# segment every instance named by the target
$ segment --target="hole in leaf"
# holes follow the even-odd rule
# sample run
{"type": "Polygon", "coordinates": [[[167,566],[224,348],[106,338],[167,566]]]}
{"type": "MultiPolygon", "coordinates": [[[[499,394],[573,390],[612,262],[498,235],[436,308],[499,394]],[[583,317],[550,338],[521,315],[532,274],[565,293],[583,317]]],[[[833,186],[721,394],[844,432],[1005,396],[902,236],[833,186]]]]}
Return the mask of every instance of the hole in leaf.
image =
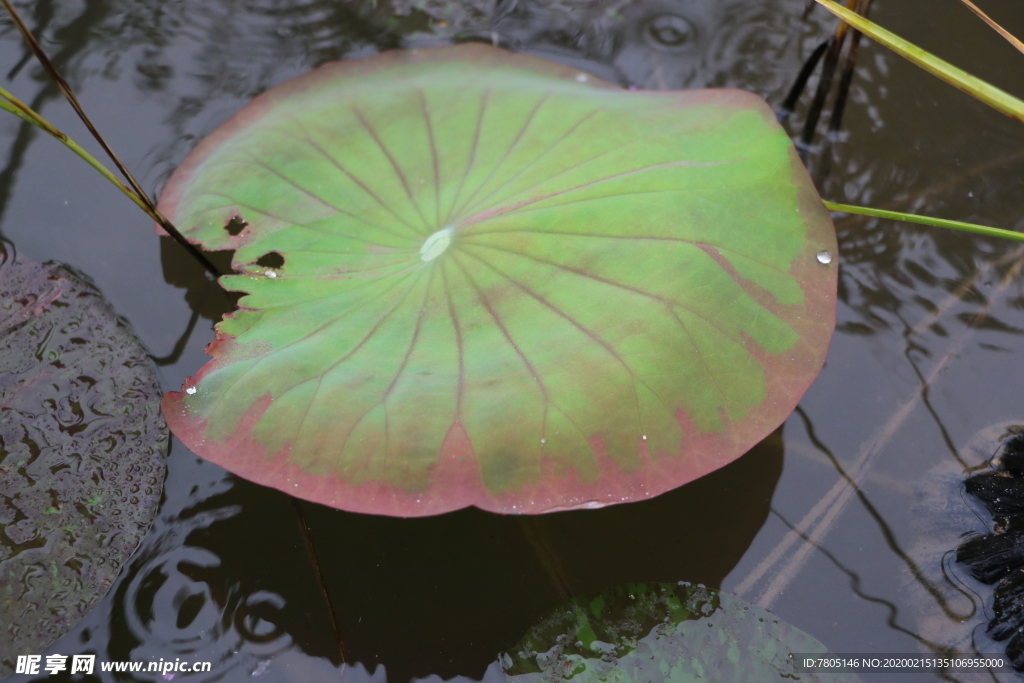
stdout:
{"type": "MultiPolygon", "coordinates": [[[[368,248],[332,247],[313,257],[323,265],[327,258],[337,259],[332,270],[317,268],[316,276],[294,279],[267,257],[279,245],[307,243],[306,227],[272,218],[245,233],[248,255],[235,260],[246,278],[225,280],[224,285],[254,290],[241,299],[247,303],[235,315],[234,329],[245,329],[245,340],[222,333],[219,341],[247,349],[232,357],[232,363],[260,358],[260,371],[268,377],[246,382],[244,391],[232,383],[232,373],[208,373],[197,390],[199,397],[230,391],[238,409],[248,411],[265,393],[260,387],[287,372],[289,385],[319,386],[322,382],[336,388],[337,396],[319,395],[316,400],[323,401],[324,408],[311,408],[312,419],[302,424],[310,435],[332,433],[338,420],[362,420],[363,413],[348,400],[339,400],[354,384],[363,387],[365,378],[376,377],[390,361],[376,353],[340,354],[332,341],[336,332],[345,338],[383,340],[381,349],[391,346],[379,321],[400,319],[401,330],[416,330],[407,349],[411,361],[402,378],[402,427],[393,428],[374,418],[358,428],[360,461],[374,462],[381,457],[379,482],[388,482],[386,469],[395,466],[402,472],[404,489],[381,483],[390,492],[382,497],[370,492],[376,485],[364,489],[353,486],[355,480],[332,477],[329,484],[320,482],[313,473],[310,487],[287,483],[289,491],[359,512],[415,516],[439,514],[460,505],[485,505],[497,512],[546,512],[556,508],[585,507],[640,498],[671,487],[675,478],[688,480],[737,456],[760,432],[747,432],[746,424],[768,424],[768,417],[781,422],[816,373],[824,356],[823,347],[835,326],[828,297],[804,296],[802,307],[786,305],[770,315],[749,317],[750,306],[759,307],[762,297],[800,299],[800,292],[826,292],[835,286],[836,268],[802,266],[790,275],[792,255],[808,253],[813,258],[822,249],[835,254],[834,230],[824,215],[816,214],[814,224],[798,212],[791,186],[783,183],[785,192],[759,190],[755,227],[767,230],[772,216],[786,216],[800,230],[779,227],[779,232],[765,233],[765,239],[785,240],[786,248],[773,251],[772,273],[729,299],[728,314],[734,316],[737,334],[748,334],[762,346],[764,354],[735,349],[736,357],[716,352],[714,331],[701,339],[699,348],[689,341],[685,327],[666,318],[658,303],[636,304],[636,294],[644,292],[651,268],[679,263],[678,258],[689,259],[691,247],[656,244],[646,239],[635,239],[646,227],[647,219],[661,225],[667,220],[689,225],[689,216],[696,210],[676,197],[646,194],[646,182],[627,192],[599,183],[595,190],[609,221],[632,228],[615,234],[631,246],[620,247],[576,230],[563,235],[564,230],[552,228],[549,216],[537,214],[529,205],[545,196],[543,187],[557,193],[637,169],[637,163],[663,162],[673,168],[690,158],[686,138],[676,133],[693,130],[709,148],[708,160],[730,164],[722,195],[740,201],[750,190],[744,185],[764,175],[762,165],[789,164],[789,148],[783,132],[761,123],[765,106],[753,98],[736,109],[753,113],[722,116],[725,101],[710,93],[691,102],[689,94],[678,100],[679,107],[687,106],[686,121],[682,129],[674,106],[663,107],[664,94],[626,93],[602,86],[580,92],[578,100],[567,98],[564,107],[587,115],[597,110],[615,140],[605,142],[601,135],[548,130],[544,126],[527,126],[532,109],[521,107],[508,111],[502,106],[498,126],[507,130],[524,130],[522,141],[529,149],[553,150],[538,166],[535,155],[524,152],[521,170],[530,172],[530,191],[523,190],[522,205],[495,196],[469,198],[468,189],[448,219],[416,200],[408,206],[419,212],[433,213],[437,231],[431,235],[417,227],[408,233],[415,241],[406,241],[405,235],[399,248],[388,246],[401,231],[388,238],[390,219],[379,225],[373,217],[392,200],[358,200],[359,209],[371,212],[365,218],[356,211],[346,218],[325,215],[323,203],[308,192],[295,193],[296,188],[334,183],[333,173],[340,170],[325,167],[323,151],[288,134],[297,123],[290,113],[280,112],[280,117],[256,106],[248,110],[256,127],[246,129],[245,135],[225,129],[209,145],[206,159],[250,165],[252,152],[247,145],[259,137],[260,150],[280,160],[288,172],[281,177],[279,167],[273,174],[259,170],[222,176],[213,164],[188,165],[167,184],[180,197],[173,219],[183,225],[201,224],[208,205],[205,193],[216,191],[232,195],[260,196],[276,208],[266,207],[273,216],[279,211],[316,218],[316,229],[324,232],[323,244],[349,245],[352,239],[364,240],[368,248]],[[680,469],[655,470],[651,460],[651,486],[623,484],[611,475],[606,489],[556,476],[549,484],[533,468],[529,477],[510,461],[490,484],[474,475],[480,466],[468,456],[444,484],[439,479],[435,497],[428,468],[418,466],[413,476],[404,460],[384,459],[376,445],[401,431],[401,443],[388,441],[388,451],[423,462],[436,461],[449,434],[489,468],[491,463],[504,462],[505,454],[520,453],[533,459],[542,446],[551,457],[569,457],[558,454],[614,453],[614,458],[630,458],[661,449],[684,449],[683,432],[714,434],[716,462],[705,464],[703,456],[692,467],[689,461],[680,469]],[[657,424],[604,419],[592,434],[576,433],[569,428],[547,428],[545,412],[536,410],[535,393],[550,391],[573,398],[574,409],[595,415],[592,411],[635,399],[635,390],[628,378],[606,385],[604,375],[621,377],[623,360],[611,349],[618,336],[607,340],[595,334],[604,329],[606,312],[593,309],[593,295],[608,300],[600,308],[622,307],[629,310],[622,324],[630,326],[629,357],[642,355],[644,367],[678,367],[683,362],[707,375],[709,383],[719,374],[734,377],[738,361],[750,369],[728,394],[715,394],[714,400],[702,387],[690,387],[687,372],[672,374],[671,400],[651,396],[651,408],[659,416],[657,424]],[[591,347],[593,356],[571,350],[558,356],[545,356],[545,366],[558,374],[557,380],[535,370],[530,356],[551,343],[536,335],[534,315],[515,315],[513,328],[506,328],[502,313],[533,311],[538,304],[544,307],[546,288],[561,288],[565,278],[565,293],[551,311],[568,321],[569,327],[563,329],[591,347]],[[307,363],[307,354],[275,351],[276,341],[293,333],[280,327],[293,322],[262,314],[264,303],[283,303],[282,296],[286,297],[295,322],[311,326],[294,334],[305,335],[326,323],[332,326],[332,335],[319,335],[309,351],[323,362],[307,363]],[[594,176],[579,176],[578,182],[561,177],[564,169],[577,168],[578,162],[570,149],[591,149],[591,136],[598,140],[601,162],[587,168],[594,176]],[[528,353],[516,344],[505,351],[510,373],[494,374],[489,345],[494,338],[532,339],[528,353]],[[736,135],[753,141],[773,141],[779,159],[738,157],[733,154],[736,135]],[[465,400],[468,411],[472,403],[474,419],[455,427],[450,418],[455,402],[462,400],[461,376],[482,380],[472,386],[479,394],[465,400]],[[326,299],[358,286],[360,312],[356,316],[323,303],[326,299]],[[594,262],[615,258],[613,287],[599,285],[587,274],[594,262]],[[510,415],[523,429],[499,430],[504,418],[493,418],[491,399],[474,399],[502,394],[510,415]],[[500,216],[516,229],[499,232],[480,222],[486,216],[500,216]],[[604,152],[612,150],[622,134],[622,140],[638,141],[627,156],[611,155],[604,152]],[[468,358],[465,371],[451,382],[451,358],[468,358]],[[524,493],[507,497],[500,504],[492,492],[514,486],[524,493]],[[544,240],[543,252],[522,253],[524,241],[544,240]],[[551,485],[552,496],[532,495],[526,484],[551,485]],[[437,305],[416,305],[442,293],[452,296],[451,306],[441,299],[437,305]],[[487,246],[497,250],[480,251],[469,243],[486,235],[487,246]],[[742,443],[729,437],[726,424],[744,434],[742,443]],[[732,407],[739,397],[748,395],[760,398],[732,407]],[[401,285],[395,275],[405,271],[422,273],[423,276],[402,276],[401,285]],[[798,342],[808,350],[798,358],[792,351],[798,342]],[[550,251],[559,254],[557,263],[542,257],[550,251]],[[681,362],[679,348],[695,349],[681,362]],[[361,222],[356,236],[350,218],[361,222]],[[403,297],[390,304],[392,290],[403,297]],[[458,261],[453,272],[449,267],[454,253],[458,261]],[[797,320],[813,320],[813,325],[796,325],[797,320]],[[515,392],[515,407],[504,398],[515,392]],[[247,340],[266,342],[249,348],[247,340]],[[441,277],[447,270],[455,285],[441,277]],[[305,166],[300,178],[290,174],[305,166]],[[683,249],[680,257],[666,249],[683,249]],[[278,285],[270,285],[268,280],[278,278],[278,285]],[[468,239],[455,253],[450,250],[468,239]],[[358,488],[367,494],[352,495],[358,488]],[[500,303],[491,313],[491,303],[500,303]],[[431,372],[433,376],[419,375],[419,372],[431,372]],[[363,301],[375,308],[363,308],[363,301]],[[323,382],[329,370],[330,382],[323,382]],[[470,212],[478,221],[468,220],[470,212]],[[459,321],[473,319],[472,325],[459,321]]],[[[411,134],[396,140],[394,170],[406,169],[425,201],[458,194],[464,179],[465,187],[490,187],[490,171],[481,165],[444,179],[419,172],[422,150],[428,149],[435,133],[454,144],[472,145],[474,132],[451,116],[438,115],[429,109],[429,102],[458,101],[467,96],[472,109],[483,106],[486,86],[495,88],[495,97],[544,98],[549,92],[563,93],[566,77],[575,82],[576,73],[558,72],[558,75],[526,59],[481,45],[461,45],[423,53],[425,60],[401,66],[401,72],[423,84],[424,99],[410,98],[408,107],[396,105],[406,84],[391,77],[391,57],[367,61],[356,81],[331,77],[330,84],[319,75],[300,91],[288,89],[289,108],[303,121],[339,120],[361,115],[353,92],[367,82],[392,84],[364,102],[367,115],[405,125],[411,134]],[[468,91],[465,77],[452,75],[456,64],[461,71],[472,72],[475,84],[468,91]],[[514,83],[502,74],[515,73],[514,83]]],[[[196,453],[240,469],[229,443],[205,438],[204,423],[213,429],[212,407],[221,401],[187,401],[187,394],[174,394],[175,409],[167,412],[177,417],[173,428],[196,453]]],[[[745,224],[724,210],[709,214],[712,228],[694,225],[698,245],[711,258],[699,260],[701,270],[694,273],[743,283],[746,277],[718,250],[719,224],[734,226],[740,236],[745,224]]],[[[699,43],[700,25],[666,12],[621,30],[631,36],[639,30],[660,50],[687,50],[699,43]]],[[[296,450],[288,455],[289,462],[318,461],[340,474],[344,467],[334,446],[319,437],[295,439],[296,450]]],[[[344,133],[330,137],[331,155],[345,150],[380,148],[372,130],[362,126],[344,127],[344,133]]],[[[693,304],[696,315],[727,316],[704,297],[695,297],[685,278],[665,280],[665,294],[693,304]]],[[[591,205],[558,204],[558,223],[585,225],[592,220],[591,205]]],[[[271,414],[245,427],[263,437],[280,429],[274,416],[289,413],[290,407],[271,414]]],[[[371,406],[387,398],[389,405],[396,400],[383,386],[377,394],[379,382],[364,387],[371,406]]],[[[282,470],[255,464],[250,471],[255,480],[272,483],[282,470]]],[[[388,184],[388,192],[396,191],[395,201],[405,207],[411,195],[388,184]]],[[[809,178],[792,179],[798,189],[812,191],[809,178]]],[[[358,168],[373,174],[376,161],[369,159],[358,168]]],[[[587,470],[595,483],[604,476],[598,469],[587,470]]],[[[493,155],[505,154],[499,137],[493,155]]],[[[691,174],[689,169],[678,171],[680,183],[691,174]]],[[[237,425],[225,425],[223,434],[232,433],[237,425]]],[[[674,183],[676,170],[664,180],[674,183]]],[[[351,182],[343,171],[339,181],[351,182]]],[[[345,477],[362,476],[346,470],[345,477]]],[[[228,241],[241,248],[243,241],[228,241]]],[[[656,5],[669,7],[667,0],[656,5]]],[[[564,423],[575,419],[567,414],[564,423]]],[[[264,213],[252,219],[264,220],[264,213]]]]}
{"type": "Polygon", "coordinates": [[[232,236],[237,236],[247,227],[248,223],[240,216],[234,216],[223,228],[232,236]]]}
{"type": "Polygon", "coordinates": [[[284,265],[284,258],[279,252],[268,252],[256,260],[256,265],[267,268],[279,268],[284,265]]]}

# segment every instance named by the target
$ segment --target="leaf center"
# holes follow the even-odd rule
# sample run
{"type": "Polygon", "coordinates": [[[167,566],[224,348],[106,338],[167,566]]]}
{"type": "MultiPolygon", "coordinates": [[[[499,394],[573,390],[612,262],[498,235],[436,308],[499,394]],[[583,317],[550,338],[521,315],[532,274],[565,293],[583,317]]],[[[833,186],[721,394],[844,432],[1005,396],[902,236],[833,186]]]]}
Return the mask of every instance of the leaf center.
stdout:
{"type": "Polygon", "coordinates": [[[419,251],[421,258],[424,262],[428,262],[440,256],[448,247],[452,240],[453,228],[449,227],[438,231],[427,238],[421,247],[419,251]]]}

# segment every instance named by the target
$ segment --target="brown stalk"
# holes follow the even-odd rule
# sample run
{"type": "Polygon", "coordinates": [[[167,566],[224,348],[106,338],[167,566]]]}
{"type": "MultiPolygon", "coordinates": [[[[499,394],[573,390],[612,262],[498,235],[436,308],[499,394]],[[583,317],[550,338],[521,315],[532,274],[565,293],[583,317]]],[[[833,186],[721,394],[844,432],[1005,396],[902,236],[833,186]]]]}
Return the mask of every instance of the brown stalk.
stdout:
{"type": "MultiPolygon", "coordinates": [[[[26,43],[50,77],[62,92],[88,130],[125,178],[135,194],[145,207],[146,212],[176,241],[181,245],[216,278],[223,274],[191,243],[180,233],[172,223],[157,210],[156,206],[95,127],[84,111],[73,91],[45,53],[9,0],[0,0],[26,43]]],[[[42,128],[59,139],[67,136],[48,125],[42,128]]]]}
{"type": "Polygon", "coordinates": [[[571,599],[573,595],[566,573],[558,556],[553,549],[545,530],[543,521],[534,516],[520,516],[519,520],[525,537],[535,552],[539,561],[555,587],[558,591],[563,601],[571,599]]]}
{"type": "MultiPolygon", "coordinates": [[[[847,35],[849,31],[849,25],[844,22],[840,22],[829,44],[829,48],[825,55],[821,74],[811,106],[801,135],[802,153],[808,148],[813,140],[819,119],[824,107],[847,35]]],[[[857,6],[857,0],[847,0],[846,7],[852,11],[857,6]]]]}
{"type": "Polygon", "coordinates": [[[798,75],[790,89],[777,113],[778,120],[781,124],[792,114],[800,97],[805,89],[808,81],[819,63],[823,55],[830,45],[830,39],[819,44],[804,63],[798,75]]]}
{"type": "Polygon", "coordinates": [[[980,18],[1018,50],[1024,53],[1024,43],[992,19],[983,11],[970,0],[960,0],[965,5],[980,18]]]}
{"type": "MultiPolygon", "coordinates": [[[[837,133],[840,129],[843,116],[854,72],[856,60],[862,35],[858,30],[851,30],[850,45],[848,49],[840,81],[829,124],[830,133],[837,133]]],[[[863,16],[867,15],[871,0],[860,0],[857,5],[856,11],[863,16]]]]}
{"type": "Polygon", "coordinates": [[[328,608],[338,649],[342,662],[346,661],[345,653],[340,628],[333,605],[330,599],[326,583],[315,550],[309,529],[305,518],[302,512],[299,501],[291,496],[291,501],[308,556],[314,569],[320,590],[328,608]]]}
{"type": "Polygon", "coordinates": [[[155,210],[155,206],[145,192],[106,142],[85,113],[73,91],[45,53],[9,0],[0,0],[25,41],[50,77],[59,88],[92,135],[117,167],[139,197],[151,208],[155,210]]]}

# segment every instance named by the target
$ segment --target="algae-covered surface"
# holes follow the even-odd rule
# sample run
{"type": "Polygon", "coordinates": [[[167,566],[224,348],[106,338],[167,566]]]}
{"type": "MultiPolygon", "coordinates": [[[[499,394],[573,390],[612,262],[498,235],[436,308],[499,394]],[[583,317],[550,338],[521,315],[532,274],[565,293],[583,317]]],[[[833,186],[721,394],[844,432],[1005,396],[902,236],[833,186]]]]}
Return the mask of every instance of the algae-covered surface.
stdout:
{"type": "Polygon", "coordinates": [[[169,433],[160,410],[160,389],[153,364],[131,330],[90,282],[61,265],[16,262],[0,267],[0,389],[0,672],[13,672],[17,656],[39,652],[78,622],[106,593],[155,518],[163,487],[169,433]]]}

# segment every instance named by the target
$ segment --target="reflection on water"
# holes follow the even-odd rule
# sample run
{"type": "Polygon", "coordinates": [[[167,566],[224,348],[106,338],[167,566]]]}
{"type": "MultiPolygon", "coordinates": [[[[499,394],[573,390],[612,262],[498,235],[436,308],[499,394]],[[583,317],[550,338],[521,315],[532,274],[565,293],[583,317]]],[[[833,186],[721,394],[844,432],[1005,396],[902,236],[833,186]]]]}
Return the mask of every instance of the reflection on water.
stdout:
{"type": "Polygon", "coordinates": [[[738,87],[768,95],[786,87],[800,65],[803,42],[819,34],[818,16],[810,25],[800,25],[790,2],[788,11],[778,3],[753,3],[742,0],[663,0],[574,3],[562,3],[539,0],[521,0],[493,26],[496,34],[513,48],[580,66],[621,85],[652,89],[673,89],[703,87],[738,87]]]}
{"type": "Polygon", "coordinates": [[[905,577],[906,591],[914,606],[918,633],[932,642],[957,651],[1004,652],[1007,644],[994,642],[985,631],[992,617],[992,588],[975,579],[967,566],[957,563],[956,548],[969,539],[992,532],[993,522],[991,515],[978,500],[967,494],[964,484],[966,472],[989,472],[989,460],[998,455],[1000,441],[1010,423],[1000,422],[983,428],[968,441],[958,455],[966,467],[948,460],[936,466],[915,483],[915,523],[920,534],[911,552],[920,562],[932,592],[922,591],[922,582],[905,577]]]}
{"type": "MultiPolygon", "coordinates": [[[[288,680],[405,681],[417,676],[501,676],[487,663],[521,637],[533,620],[564,600],[630,581],[694,581],[736,592],[747,580],[780,616],[839,652],[907,652],[968,642],[979,616],[960,622],[974,607],[942,560],[945,539],[929,522],[957,518],[948,488],[935,493],[933,508],[917,504],[925,472],[945,468],[953,479],[979,460],[965,455],[965,444],[987,425],[1020,419],[1019,359],[1024,304],[1018,247],[950,232],[840,216],[839,329],[825,369],[788,425],[739,462],[682,489],[646,503],[523,520],[467,511],[428,520],[379,519],[302,504],[350,665],[343,670],[331,620],[288,498],[226,476],[175,446],[164,505],[152,532],[101,606],[47,652],[97,654],[100,661],[192,659],[216,663],[207,680],[288,680]]],[[[98,0],[18,2],[91,115],[148,190],[155,192],[192,146],[258,92],[329,60],[462,40],[487,41],[569,63],[622,85],[644,88],[737,87],[752,89],[777,107],[804,59],[835,25],[819,10],[802,22],[805,0],[376,0],[98,0]]],[[[1020,229],[1024,176],[1023,129],[871,45],[862,46],[841,136],[829,149],[812,146],[807,159],[823,197],[1020,229]]],[[[26,258],[67,260],[92,276],[163,362],[163,386],[175,388],[204,363],[210,325],[231,303],[167,240],[154,240],[146,221],[61,149],[18,122],[2,118],[0,129],[0,231],[26,258]]],[[[1024,61],[950,6],[909,0],[873,9],[875,20],[1010,88],[1024,81],[1024,61]]],[[[5,24],[0,50],[8,87],[83,142],[86,138],[5,24]]],[[[1024,29],[1024,5],[1009,5],[996,17],[1013,31],[1024,29]]],[[[798,135],[807,109],[802,102],[786,125],[798,135]]]]}
{"type": "MultiPolygon", "coordinates": [[[[287,497],[270,495],[190,456],[173,458],[162,512],[142,547],[116,582],[109,597],[65,637],[46,650],[50,654],[95,653],[98,662],[113,661],[211,663],[210,673],[189,673],[188,681],[214,681],[263,676],[263,680],[332,680],[340,662],[329,619],[303,546],[295,543],[296,523],[287,497]]],[[[140,681],[171,680],[173,673],[143,672],[130,677],[140,681]]],[[[111,680],[111,675],[98,672],[93,680],[111,680]]],[[[15,676],[10,680],[32,680],[26,676],[15,676]]]]}
{"type": "Polygon", "coordinates": [[[781,434],[776,432],[743,458],[691,484],[644,503],[530,517],[501,516],[470,509],[434,517],[405,520],[349,513],[302,503],[339,620],[347,657],[371,667],[383,664],[396,682],[433,672],[446,678],[458,674],[479,676],[500,650],[516,643],[536,620],[565,599],[640,579],[671,581],[679,575],[707,585],[719,585],[742,556],[768,515],[768,505],[782,466],[781,434]]]}
{"type": "MultiPolygon", "coordinates": [[[[340,624],[350,666],[342,669],[345,681],[409,680],[435,672],[446,680],[461,673],[489,681],[503,680],[493,665],[498,649],[514,644],[537,618],[563,599],[638,577],[687,575],[714,585],[720,583],[764,521],[781,464],[780,438],[774,435],[738,461],[686,487],[644,504],[623,506],[624,515],[612,509],[523,519],[468,510],[433,518],[400,520],[347,513],[303,503],[304,511],[340,624]],[[681,522],[664,527],[663,520],[705,520],[700,524],[681,522]]],[[[105,601],[46,653],[97,655],[97,661],[212,662],[210,674],[191,674],[187,680],[337,680],[340,660],[328,614],[286,496],[244,482],[186,454],[177,443],[160,519],[105,601]]],[[[155,681],[161,676],[140,672],[130,680],[155,681]]],[[[11,681],[44,680],[15,675],[11,681]]]]}

